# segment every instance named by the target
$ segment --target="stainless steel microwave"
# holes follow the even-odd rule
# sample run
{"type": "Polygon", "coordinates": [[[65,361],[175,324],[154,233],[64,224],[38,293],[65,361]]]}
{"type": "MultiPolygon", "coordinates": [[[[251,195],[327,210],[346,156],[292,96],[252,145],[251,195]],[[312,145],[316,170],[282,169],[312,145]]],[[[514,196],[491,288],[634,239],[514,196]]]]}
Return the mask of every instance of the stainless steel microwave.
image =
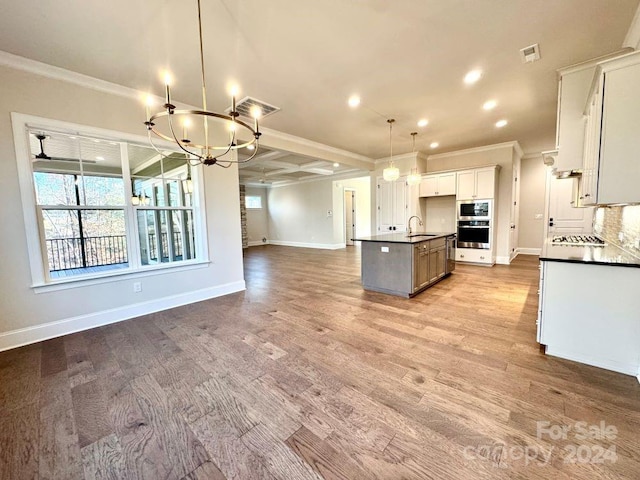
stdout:
{"type": "Polygon", "coordinates": [[[472,201],[457,201],[457,214],[458,220],[477,220],[481,219],[490,221],[492,212],[492,200],[474,200],[472,201]]]}

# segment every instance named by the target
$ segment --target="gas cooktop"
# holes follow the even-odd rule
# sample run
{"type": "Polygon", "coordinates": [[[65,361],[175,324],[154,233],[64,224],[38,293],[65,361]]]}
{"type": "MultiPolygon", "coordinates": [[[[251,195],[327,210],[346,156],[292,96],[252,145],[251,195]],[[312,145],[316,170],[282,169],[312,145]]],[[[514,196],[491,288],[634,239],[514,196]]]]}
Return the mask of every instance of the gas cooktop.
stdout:
{"type": "Polygon", "coordinates": [[[557,235],[552,238],[552,244],[555,245],[585,246],[592,246],[601,247],[605,246],[605,242],[598,237],[594,235],[557,235]]]}

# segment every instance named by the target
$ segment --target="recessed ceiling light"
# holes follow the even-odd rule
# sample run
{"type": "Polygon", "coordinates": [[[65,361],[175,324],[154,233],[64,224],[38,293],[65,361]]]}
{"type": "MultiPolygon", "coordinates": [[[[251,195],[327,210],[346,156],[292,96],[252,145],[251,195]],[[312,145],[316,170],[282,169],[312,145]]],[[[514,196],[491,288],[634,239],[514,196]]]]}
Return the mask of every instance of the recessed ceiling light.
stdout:
{"type": "Polygon", "coordinates": [[[497,106],[497,102],[494,100],[489,100],[484,103],[482,108],[485,110],[491,110],[497,106]]]}
{"type": "Polygon", "coordinates": [[[419,127],[423,127],[427,126],[429,122],[428,121],[427,119],[422,119],[418,121],[417,124],[419,127]]]}
{"type": "Polygon", "coordinates": [[[101,156],[97,156],[96,159],[98,161],[104,161],[105,159],[105,158],[101,156]]]}
{"type": "Polygon", "coordinates": [[[501,128],[507,125],[508,123],[508,121],[503,119],[504,120],[500,120],[494,125],[498,128],[501,128]]]}
{"type": "Polygon", "coordinates": [[[439,143],[437,142],[433,142],[430,144],[430,148],[433,149],[437,148],[439,145],[439,143]]]}
{"type": "Polygon", "coordinates": [[[357,95],[352,95],[348,100],[348,104],[351,108],[355,108],[360,105],[361,100],[359,96],[357,95]]]}
{"type": "Polygon", "coordinates": [[[480,79],[482,75],[482,71],[480,70],[472,70],[465,75],[464,80],[465,83],[470,85],[475,83],[480,79]]]}
{"type": "Polygon", "coordinates": [[[341,165],[337,162],[335,162],[334,164],[333,162],[333,167],[336,168],[337,168],[341,165]]]}

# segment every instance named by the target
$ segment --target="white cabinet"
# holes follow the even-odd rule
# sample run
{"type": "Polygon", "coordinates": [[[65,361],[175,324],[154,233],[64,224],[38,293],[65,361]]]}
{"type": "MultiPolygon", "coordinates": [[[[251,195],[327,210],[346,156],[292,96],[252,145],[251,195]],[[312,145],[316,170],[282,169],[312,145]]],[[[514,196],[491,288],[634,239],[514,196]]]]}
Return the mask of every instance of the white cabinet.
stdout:
{"type": "Polygon", "coordinates": [[[556,142],[557,155],[554,160],[553,170],[560,172],[583,169],[584,133],[584,109],[589,93],[596,66],[592,65],[576,67],[560,71],[558,99],[556,142]]]}
{"type": "Polygon", "coordinates": [[[461,171],[457,173],[457,184],[456,195],[458,200],[481,199],[491,199],[495,197],[497,169],[494,167],[476,169],[461,171]]]}
{"type": "Polygon", "coordinates": [[[426,175],[421,181],[419,189],[419,197],[425,197],[456,195],[456,172],[447,172],[445,173],[426,175]]]}
{"type": "Polygon", "coordinates": [[[460,262],[464,262],[482,264],[493,265],[495,262],[492,255],[492,251],[484,249],[461,248],[457,247],[456,250],[455,260],[460,262]]]}
{"type": "Polygon", "coordinates": [[[587,119],[585,130],[585,155],[583,167],[582,192],[584,205],[595,205],[640,203],[640,172],[638,154],[640,150],[640,58],[640,51],[614,59],[599,63],[596,72],[596,76],[586,109],[587,119]]]}
{"type": "Polygon", "coordinates": [[[378,179],[377,190],[377,206],[378,228],[378,232],[393,231],[406,231],[408,205],[406,177],[402,177],[393,182],[388,182],[380,178],[378,179]]]}
{"type": "Polygon", "coordinates": [[[538,342],[546,346],[547,354],[631,375],[638,375],[640,366],[640,326],[638,316],[640,309],[640,297],[637,293],[637,287],[640,283],[640,269],[612,265],[542,261],[538,330],[538,342]]]}

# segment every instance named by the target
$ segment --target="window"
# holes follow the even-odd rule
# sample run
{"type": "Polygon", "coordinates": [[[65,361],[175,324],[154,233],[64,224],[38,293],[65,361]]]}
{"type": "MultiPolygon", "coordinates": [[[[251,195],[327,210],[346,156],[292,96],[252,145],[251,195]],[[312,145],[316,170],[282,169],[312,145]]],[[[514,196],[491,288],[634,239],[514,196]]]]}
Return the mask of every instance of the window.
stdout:
{"type": "Polygon", "coordinates": [[[30,173],[35,201],[35,222],[39,231],[42,272],[34,277],[34,284],[148,270],[205,260],[197,236],[200,214],[194,201],[197,191],[196,172],[189,164],[184,154],[167,150],[160,153],[153,148],[129,142],[31,127],[27,127],[30,173]]]}
{"type": "Polygon", "coordinates": [[[262,197],[260,196],[251,196],[247,195],[245,198],[245,205],[247,209],[261,209],[262,207],[262,197]]]}

